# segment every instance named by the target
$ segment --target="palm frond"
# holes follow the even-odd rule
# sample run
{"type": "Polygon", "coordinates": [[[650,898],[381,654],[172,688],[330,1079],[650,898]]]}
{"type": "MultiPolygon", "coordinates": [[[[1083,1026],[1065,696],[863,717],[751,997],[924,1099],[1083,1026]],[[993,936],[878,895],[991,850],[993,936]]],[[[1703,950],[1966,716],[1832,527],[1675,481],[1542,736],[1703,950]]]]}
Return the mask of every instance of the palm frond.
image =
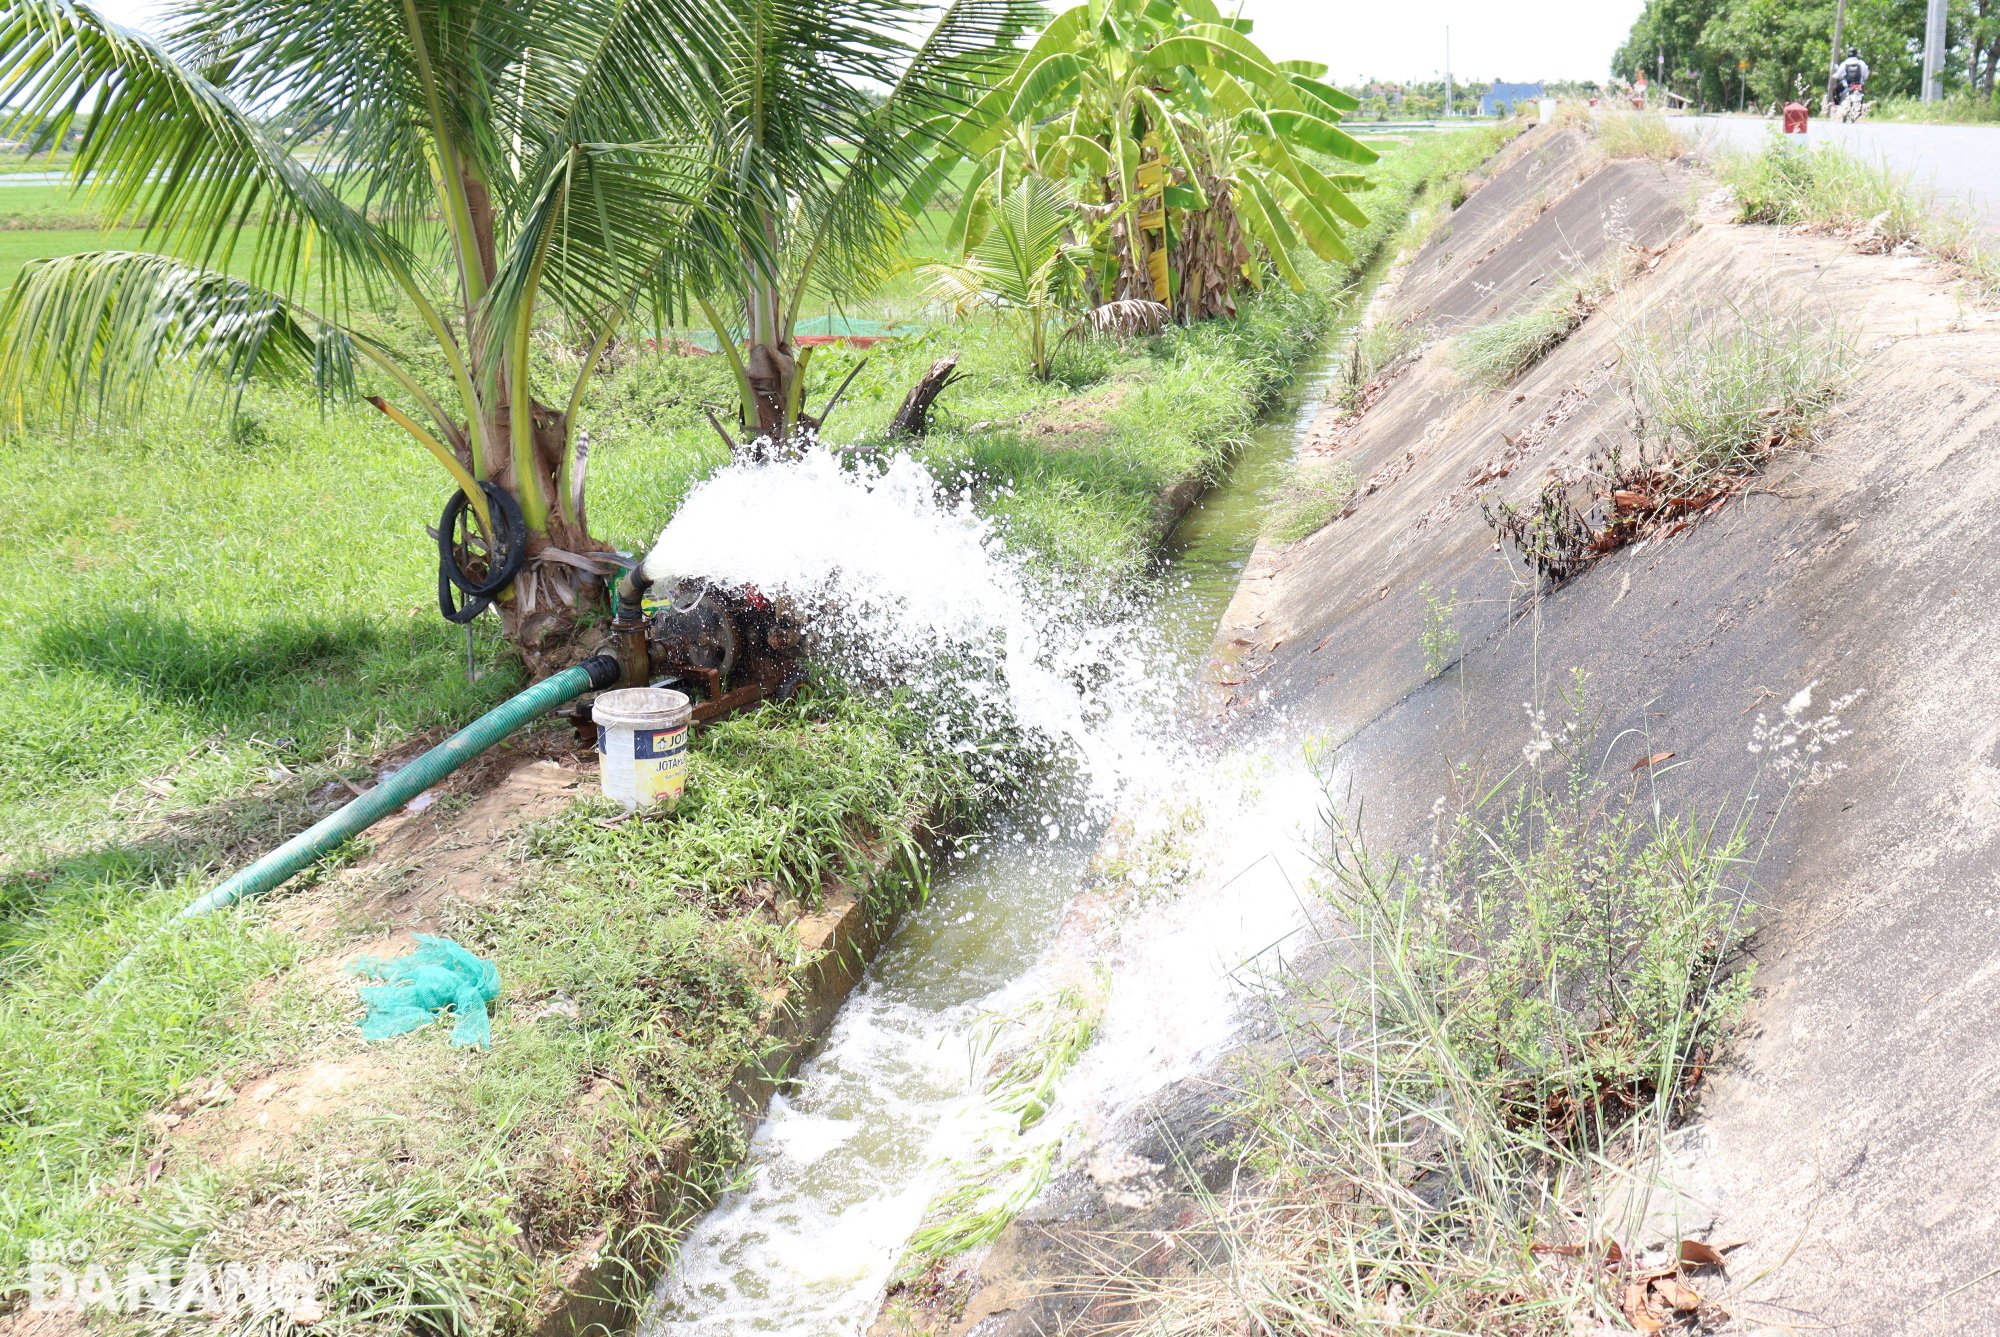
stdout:
{"type": "Polygon", "coordinates": [[[646,285],[666,273],[687,279],[731,245],[731,234],[711,206],[717,202],[712,165],[706,156],[672,144],[574,144],[539,152],[532,168],[541,188],[512,221],[507,249],[500,255],[481,319],[487,335],[512,328],[539,299],[548,298],[589,325],[610,313],[622,313],[646,285]]]}
{"type": "Polygon", "coordinates": [[[801,202],[808,231],[825,236],[818,252],[833,262],[821,289],[835,295],[868,286],[899,260],[906,228],[960,157],[957,135],[962,116],[1012,75],[1018,56],[1012,45],[1044,12],[1030,0],[950,0],[939,8],[880,103],[867,113],[835,186],[821,201],[808,194],[801,202]],[[884,210],[888,199],[901,199],[899,211],[884,210]]]}
{"type": "Polygon", "coordinates": [[[136,411],[163,370],[185,378],[191,390],[219,385],[230,398],[259,373],[307,374],[325,397],[352,393],[354,342],[341,328],[270,291],[233,277],[157,254],[101,250],[32,262],[20,274],[0,310],[0,383],[8,387],[10,419],[17,425],[42,406],[73,414],[89,404],[113,413],[136,411]]]}
{"type": "Polygon", "coordinates": [[[1060,249],[1072,220],[1068,192],[1040,177],[1028,177],[992,204],[989,229],[972,252],[977,265],[1000,278],[1005,297],[1019,305],[1046,294],[1051,257],[1060,258],[1060,249]]]}
{"type": "Polygon", "coordinates": [[[81,124],[81,139],[72,172],[76,181],[88,181],[105,214],[115,220],[143,218],[147,242],[206,268],[245,268],[252,283],[288,293],[300,287],[309,265],[319,267],[323,302],[341,302],[348,281],[398,257],[400,252],[262,128],[237,99],[144,33],[119,26],[80,0],[17,0],[0,24],[0,104],[12,109],[14,124],[39,124],[53,143],[81,124]]]}
{"type": "Polygon", "coordinates": [[[1121,299],[1103,303],[1085,313],[1079,323],[1081,327],[1095,333],[1116,335],[1127,337],[1159,333],[1169,319],[1170,311],[1165,303],[1141,299],[1121,299]]]}

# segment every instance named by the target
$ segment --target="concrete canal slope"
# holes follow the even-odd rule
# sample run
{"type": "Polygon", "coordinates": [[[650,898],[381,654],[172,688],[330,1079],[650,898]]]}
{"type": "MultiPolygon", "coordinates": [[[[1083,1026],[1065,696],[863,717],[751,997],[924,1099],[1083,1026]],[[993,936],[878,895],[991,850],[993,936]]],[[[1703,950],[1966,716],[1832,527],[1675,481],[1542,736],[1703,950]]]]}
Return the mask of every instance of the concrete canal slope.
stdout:
{"type": "MultiPolygon", "coordinates": [[[[1516,755],[1531,735],[1523,706],[1582,668],[1614,771],[1665,751],[1658,800],[1669,810],[1732,814],[1759,771],[1751,729],[1813,683],[1815,710],[1843,697],[1839,766],[1797,794],[1758,868],[1757,992],[1733,1055],[1713,1073],[1697,1118],[1675,1136],[1676,1229],[1739,1240],[1720,1301],[1743,1331],[1977,1332],[2000,1303],[2000,1147],[1991,1118],[2000,1097],[2000,568],[2000,324],[1919,257],[1864,256],[1841,239],[1734,225],[1713,183],[1680,165],[1599,161],[1589,140],[1541,130],[1503,153],[1493,173],[1378,302],[1378,317],[1443,336],[1529,305],[1555,281],[1624,255],[1632,277],[1543,362],[1498,390],[1469,389],[1454,368],[1449,338],[1437,337],[1353,416],[1329,410],[1301,449],[1350,468],[1361,486],[1347,513],[1301,543],[1259,545],[1217,644],[1238,678],[1228,715],[1294,746],[1309,735],[1334,739],[1376,844],[1415,837],[1456,760],[1516,755]],[[1831,308],[1851,325],[1860,369],[1821,437],[1682,530],[1606,555],[1557,588],[1542,591],[1482,517],[1481,498],[1532,503],[1548,477],[1639,448],[1622,362],[1636,339],[1692,312],[1758,315],[1831,308]],[[1421,643],[1429,593],[1455,592],[1458,662],[1433,678],[1421,643]]],[[[1106,1120],[981,1265],[955,1330],[1014,1334],[1097,1331],[1141,1318],[1090,1278],[1175,1267],[1176,1232],[1200,1230],[1199,1191],[1224,1189],[1244,1171],[1219,1152],[1231,1084],[1257,1039],[1233,1060],[1106,1120]],[[1136,1205],[1091,1171],[1124,1156],[1167,1168],[1168,1189],[1136,1205]]]]}

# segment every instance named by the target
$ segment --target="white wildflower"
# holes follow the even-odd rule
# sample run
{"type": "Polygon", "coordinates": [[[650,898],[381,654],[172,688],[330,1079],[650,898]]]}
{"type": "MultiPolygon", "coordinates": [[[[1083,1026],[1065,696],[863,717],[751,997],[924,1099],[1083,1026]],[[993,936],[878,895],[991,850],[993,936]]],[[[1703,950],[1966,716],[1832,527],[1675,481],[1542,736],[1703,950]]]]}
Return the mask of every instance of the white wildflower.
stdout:
{"type": "Polygon", "coordinates": [[[1800,787],[1809,787],[1846,768],[1843,762],[1823,760],[1823,754],[1853,731],[1841,727],[1841,713],[1866,693],[1863,688],[1832,700],[1820,716],[1807,718],[1820,680],[1809,682],[1784,704],[1777,722],[1762,713],[1757,714],[1747,749],[1754,754],[1768,754],[1771,771],[1800,787]]]}

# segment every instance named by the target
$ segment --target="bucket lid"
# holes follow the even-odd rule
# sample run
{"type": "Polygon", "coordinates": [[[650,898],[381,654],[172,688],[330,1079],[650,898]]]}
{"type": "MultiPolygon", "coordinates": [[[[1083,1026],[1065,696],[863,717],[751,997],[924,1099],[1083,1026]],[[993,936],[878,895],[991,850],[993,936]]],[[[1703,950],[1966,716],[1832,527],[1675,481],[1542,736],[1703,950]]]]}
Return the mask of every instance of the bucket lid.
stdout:
{"type": "Polygon", "coordinates": [[[611,689],[597,696],[592,705],[592,719],[600,725],[638,730],[669,728],[686,723],[691,716],[691,702],[685,694],[671,689],[652,687],[611,689]]]}

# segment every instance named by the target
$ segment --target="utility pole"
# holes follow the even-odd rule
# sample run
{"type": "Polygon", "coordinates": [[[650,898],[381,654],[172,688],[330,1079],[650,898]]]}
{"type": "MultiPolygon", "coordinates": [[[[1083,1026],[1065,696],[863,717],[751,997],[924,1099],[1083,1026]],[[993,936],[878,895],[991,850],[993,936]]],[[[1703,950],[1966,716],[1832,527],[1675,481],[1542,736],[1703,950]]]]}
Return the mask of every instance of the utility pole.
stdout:
{"type": "Polygon", "coordinates": [[[1924,50],[1922,100],[1927,103],[1941,99],[1944,51],[1947,29],[1947,0],[1930,0],[1924,50]]]}
{"type": "Polygon", "coordinates": [[[1832,61],[1829,69],[1840,66],[1843,56],[1843,37],[1846,0],[1838,0],[1834,23],[1832,61]]]}
{"type": "Polygon", "coordinates": [[[1445,30],[1444,111],[1447,118],[1453,114],[1453,83],[1451,67],[1450,29],[1447,24],[1445,30]]]}

